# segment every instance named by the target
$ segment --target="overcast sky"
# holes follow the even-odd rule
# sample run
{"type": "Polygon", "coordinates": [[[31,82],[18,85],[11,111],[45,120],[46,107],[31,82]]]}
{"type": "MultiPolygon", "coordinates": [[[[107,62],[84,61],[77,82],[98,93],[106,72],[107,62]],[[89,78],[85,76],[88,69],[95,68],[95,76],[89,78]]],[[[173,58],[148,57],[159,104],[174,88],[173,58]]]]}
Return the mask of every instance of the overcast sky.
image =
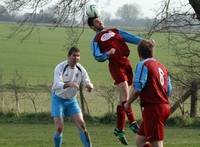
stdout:
{"type": "MultiPolygon", "coordinates": [[[[96,4],[100,9],[101,10],[105,11],[111,14],[112,18],[119,7],[125,4],[137,4],[138,8],[139,6],[140,13],[140,17],[145,17],[154,18],[156,13],[155,11],[159,9],[161,6],[161,2],[166,1],[168,0],[89,0],[89,3],[92,4],[96,4]]],[[[170,0],[171,5],[175,6],[177,7],[180,3],[181,2],[183,4],[188,4],[188,1],[190,0],[170,0]]],[[[55,3],[55,1],[61,1],[59,0],[52,0],[52,3],[55,3]]],[[[2,1],[7,1],[5,0],[0,0],[0,4],[4,2],[2,1]]]]}
{"type": "MultiPolygon", "coordinates": [[[[156,11],[159,7],[160,8],[162,0],[130,0],[91,0],[91,3],[93,3],[97,4],[99,8],[105,11],[112,13],[113,16],[117,9],[118,8],[124,4],[133,4],[133,3],[138,5],[141,11],[141,16],[144,17],[151,17],[155,16],[155,9],[156,11]]],[[[189,0],[175,0],[171,0],[171,3],[176,3],[176,4],[180,2],[180,1],[184,4],[187,4],[189,0]]]]}

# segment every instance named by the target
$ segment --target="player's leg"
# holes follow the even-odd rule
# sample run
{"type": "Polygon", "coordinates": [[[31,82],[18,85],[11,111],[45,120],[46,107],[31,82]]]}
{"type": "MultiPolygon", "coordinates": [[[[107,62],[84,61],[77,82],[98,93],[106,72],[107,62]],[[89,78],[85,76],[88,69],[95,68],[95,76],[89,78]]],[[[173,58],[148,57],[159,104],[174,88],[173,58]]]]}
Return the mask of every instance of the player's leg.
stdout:
{"type": "Polygon", "coordinates": [[[156,104],[147,106],[144,107],[143,116],[145,132],[146,139],[150,142],[151,142],[152,147],[163,147],[164,131],[164,125],[169,115],[170,109],[169,105],[167,104],[156,104]]]}
{"type": "Polygon", "coordinates": [[[109,62],[109,68],[111,75],[115,82],[115,84],[117,87],[117,91],[119,91],[119,102],[116,109],[117,115],[117,121],[116,128],[114,132],[114,133],[117,137],[118,132],[123,132],[125,129],[125,124],[126,114],[122,105],[122,102],[125,101],[126,101],[128,94],[128,90],[126,89],[124,87],[122,91],[121,87],[123,87],[128,84],[126,82],[125,84],[126,78],[124,75],[125,75],[123,71],[123,69],[124,65],[119,64],[118,62],[114,62],[114,63],[109,62]],[[126,95],[126,96],[123,95],[127,94],[126,95]],[[126,92],[125,90],[126,90],[127,90],[126,92]]]}
{"type": "MultiPolygon", "coordinates": [[[[118,86],[118,88],[117,86],[119,93],[120,91],[120,104],[122,105],[123,108],[123,105],[128,99],[129,98],[130,88],[132,87],[128,86],[128,82],[126,81],[123,82],[121,82],[118,86]]],[[[124,107],[123,110],[126,114],[128,119],[130,129],[135,133],[137,132],[139,127],[135,119],[135,115],[131,107],[131,105],[128,109],[129,110],[126,110],[125,112],[124,107]]]]}
{"type": "Polygon", "coordinates": [[[146,140],[145,136],[139,135],[137,133],[136,138],[136,143],[137,147],[143,147],[145,145],[146,141],[146,140]]]}
{"type": "Polygon", "coordinates": [[[152,147],[163,147],[163,140],[159,140],[161,141],[155,141],[151,143],[152,145],[152,147]]]}
{"type": "Polygon", "coordinates": [[[147,141],[145,133],[144,123],[143,119],[140,125],[140,127],[137,133],[136,138],[136,143],[137,147],[151,147],[151,143],[148,141],[147,141]]]}
{"type": "MultiPolygon", "coordinates": [[[[139,128],[139,126],[136,121],[134,111],[133,111],[131,106],[129,106],[129,107],[126,111],[127,116],[129,123],[129,127],[134,133],[138,133],[137,132],[139,128]]],[[[129,64],[126,65],[125,72],[127,74],[125,74],[127,78],[125,79],[127,79],[128,87],[128,96],[127,100],[128,100],[130,95],[130,91],[133,86],[133,74],[132,69],[130,61],[129,64]]]]}
{"type": "Polygon", "coordinates": [[[70,116],[74,122],[77,128],[79,129],[80,133],[80,138],[84,146],[85,147],[92,147],[91,141],[87,130],[86,128],[85,121],[84,121],[82,113],[76,98],[71,98],[69,104],[67,106],[68,110],[66,114],[64,115],[70,116]]]}
{"type": "Polygon", "coordinates": [[[63,108],[64,110],[63,104],[63,100],[57,96],[53,94],[52,97],[52,101],[51,106],[52,104],[51,110],[51,114],[54,118],[55,126],[54,141],[55,147],[61,147],[62,143],[62,134],[64,126],[63,117],[63,108]]]}
{"type": "Polygon", "coordinates": [[[155,139],[157,140],[150,142],[152,143],[152,147],[163,147],[164,131],[164,125],[166,122],[166,121],[170,114],[170,106],[167,104],[160,104],[159,106],[158,104],[156,108],[155,106],[155,110],[154,110],[157,115],[158,113],[157,118],[159,118],[159,123],[157,123],[158,133],[159,134],[155,135],[159,137],[155,139]]]}
{"type": "Polygon", "coordinates": [[[128,144],[125,136],[124,129],[125,131],[126,117],[126,112],[124,110],[122,103],[127,100],[127,99],[129,95],[129,90],[127,89],[128,85],[126,81],[127,80],[127,76],[125,74],[124,67],[124,63],[123,65],[117,62],[113,63],[110,63],[109,61],[109,69],[113,79],[114,79],[115,83],[116,86],[117,84],[117,91],[119,91],[119,104],[118,104],[116,109],[117,115],[117,119],[116,128],[114,129],[114,133],[123,144],[128,144]]]}
{"type": "Polygon", "coordinates": [[[125,82],[122,82],[117,85],[117,91],[119,91],[119,104],[118,102],[116,113],[117,111],[117,124],[115,130],[114,128],[114,133],[118,138],[121,142],[122,143],[126,145],[128,144],[127,139],[126,139],[124,131],[125,131],[126,117],[126,112],[124,110],[123,106],[123,102],[126,101],[128,94],[127,96],[128,90],[129,89],[125,88],[127,84],[126,80],[125,82]]]}
{"type": "Polygon", "coordinates": [[[126,130],[125,129],[125,118],[126,112],[124,110],[123,106],[123,102],[127,101],[128,97],[128,85],[126,81],[122,82],[117,85],[117,90],[119,93],[119,102],[117,108],[117,128],[122,131],[126,130]]]}
{"type": "Polygon", "coordinates": [[[77,128],[79,129],[80,133],[80,138],[84,146],[85,147],[92,147],[92,146],[91,142],[90,137],[86,128],[86,125],[82,115],[82,113],[76,113],[78,114],[74,114],[72,117],[72,121],[73,120],[77,128]]]}
{"type": "Polygon", "coordinates": [[[64,123],[63,118],[59,117],[56,117],[54,118],[55,126],[54,141],[55,147],[61,147],[62,145],[62,134],[64,126],[64,123]]]}

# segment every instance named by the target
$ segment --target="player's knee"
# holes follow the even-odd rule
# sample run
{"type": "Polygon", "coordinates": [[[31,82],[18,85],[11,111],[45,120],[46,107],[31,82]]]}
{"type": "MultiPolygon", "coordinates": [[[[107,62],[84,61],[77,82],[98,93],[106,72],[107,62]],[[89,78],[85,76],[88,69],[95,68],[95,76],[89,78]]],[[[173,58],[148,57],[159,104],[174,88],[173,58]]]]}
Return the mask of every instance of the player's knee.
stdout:
{"type": "Polygon", "coordinates": [[[141,143],[137,138],[136,141],[136,145],[137,147],[141,147],[142,144],[141,143]]]}
{"type": "Polygon", "coordinates": [[[57,133],[61,134],[63,131],[63,127],[59,126],[61,127],[57,127],[56,132],[57,130],[57,133]]]}
{"type": "Polygon", "coordinates": [[[151,143],[148,142],[144,144],[143,147],[152,147],[151,143]]]}
{"type": "Polygon", "coordinates": [[[142,146],[146,143],[144,142],[146,141],[142,140],[136,136],[136,146],[139,147],[144,147],[142,146]]]}
{"type": "Polygon", "coordinates": [[[86,125],[84,121],[83,122],[82,121],[80,125],[81,129],[82,130],[86,132],[86,125]]]}

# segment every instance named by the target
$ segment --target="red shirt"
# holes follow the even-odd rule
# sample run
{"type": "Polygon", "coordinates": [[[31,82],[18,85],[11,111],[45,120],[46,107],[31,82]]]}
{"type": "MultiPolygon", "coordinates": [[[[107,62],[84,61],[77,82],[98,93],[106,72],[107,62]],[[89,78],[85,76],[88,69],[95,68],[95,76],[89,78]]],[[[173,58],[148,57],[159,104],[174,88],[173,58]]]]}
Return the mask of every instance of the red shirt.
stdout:
{"type": "Polygon", "coordinates": [[[115,54],[114,55],[110,55],[109,60],[111,62],[117,62],[124,61],[123,57],[124,58],[125,58],[129,56],[130,51],[125,41],[119,33],[119,31],[115,28],[110,29],[104,30],[100,32],[96,35],[95,40],[98,44],[101,52],[106,52],[110,50],[111,48],[115,48],[116,50],[115,54]]]}
{"type": "Polygon", "coordinates": [[[147,82],[146,82],[145,86],[142,90],[140,95],[141,101],[141,105],[144,106],[151,103],[156,104],[169,104],[167,90],[168,92],[168,72],[165,66],[159,62],[155,60],[146,60],[148,61],[144,62],[144,65],[148,70],[147,82]]]}

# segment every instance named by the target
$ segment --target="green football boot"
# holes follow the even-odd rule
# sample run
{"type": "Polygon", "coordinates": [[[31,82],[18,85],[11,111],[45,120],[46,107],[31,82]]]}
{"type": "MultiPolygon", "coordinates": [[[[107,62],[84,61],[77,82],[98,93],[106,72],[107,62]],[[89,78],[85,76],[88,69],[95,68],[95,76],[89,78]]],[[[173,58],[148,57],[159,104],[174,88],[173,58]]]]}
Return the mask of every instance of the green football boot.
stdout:
{"type": "Polygon", "coordinates": [[[121,131],[117,128],[114,129],[114,134],[122,144],[127,145],[128,145],[128,142],[125,136],[125,133],[122,131],[121,131]]]}

